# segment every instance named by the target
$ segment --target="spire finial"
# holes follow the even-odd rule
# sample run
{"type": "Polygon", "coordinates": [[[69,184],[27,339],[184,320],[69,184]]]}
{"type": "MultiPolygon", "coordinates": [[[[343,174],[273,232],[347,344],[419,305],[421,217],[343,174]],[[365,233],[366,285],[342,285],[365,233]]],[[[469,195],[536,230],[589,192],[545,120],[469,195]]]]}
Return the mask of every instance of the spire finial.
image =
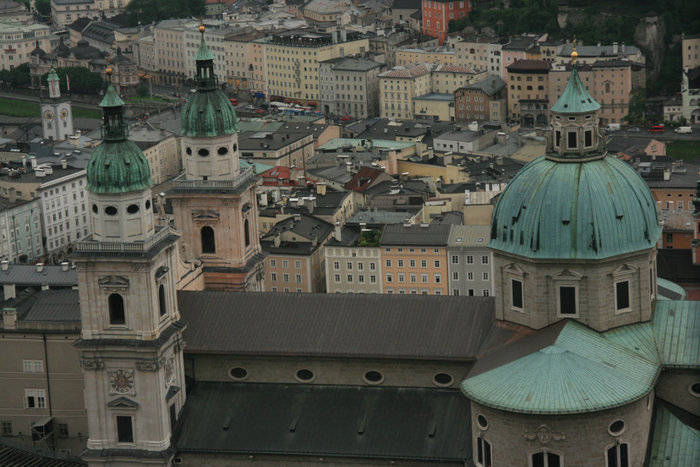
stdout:
{"type": "Polygon", "coordinates": [[[113,72],[113,69],[110,63],[110,61],[108,57],[106,61],[107,62],[107,66],[105,70],[105,72],[107,76],[107,80],[111,85],[111,76],[113,72]]]}
{"type": "Polygon", "coordinates": [[[574,35],[573,44],[573,49],[571,55],[572,60],[572,64],[575,65],[577,60],[578,54],[577,49],[576,51],[577,45],[577,41],[575,36],[574,35]]]}
{"type": "Polygon", "coordinates": [[[203,23],[203,16],[200,16],[200,22],[199,31],[202,35],[202,39],[204,34],[206,28],[203,23]]]}

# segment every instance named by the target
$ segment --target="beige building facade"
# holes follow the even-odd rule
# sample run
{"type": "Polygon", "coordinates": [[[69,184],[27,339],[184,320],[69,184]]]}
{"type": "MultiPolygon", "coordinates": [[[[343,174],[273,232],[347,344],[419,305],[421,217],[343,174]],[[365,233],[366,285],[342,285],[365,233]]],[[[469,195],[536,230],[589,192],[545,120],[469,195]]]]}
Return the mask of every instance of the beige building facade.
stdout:
{"type": "Polygon", "coordinates": [[[186,75],[190,65],[186,59],[186,44],[185,33],[186,29],[196,30],[197,26],[197,22],[191,21],[184,22],[181,20],[166,20],[157,24],[153,29],[155,62],[156,66],[154,75],[156,84],[183,86],[188,76],[186,75]]]}
{"type": "Polygon", "coordinates": [[[41,24],[24,24],[18,21],[2,20],[0,23],[0,49],[2,49],[2,53],[0,53],[0,70],[9,70],[30,61],[30,55],[37,45],[45,52],[51,52],[58,44],[58,37],[51,32],[48,26],[41,24]]]}
{"type": "Polygon", "coordinates": [[[418,63],[445,64],[455,64],[456,60],[456,56],[455,51],[446,47],[440,47],[442,48],[430,49],[404,48],[396,49],[396,66],[403,66],[418,63]]]}
{"type": "Polygon", "coordinates": [[[383,293],[381,247],[344,246],[332,241],[325,246],[326,288],[326,293],[383,293]]]}
{"type": "Polygon", "coordinates": [[[94,19],[99,18],[99,12],[94,0],[51,0],[51,10],[52,22],[54,26],[61,28],[71,24],[78,19],[84,17],[94,19]]]}

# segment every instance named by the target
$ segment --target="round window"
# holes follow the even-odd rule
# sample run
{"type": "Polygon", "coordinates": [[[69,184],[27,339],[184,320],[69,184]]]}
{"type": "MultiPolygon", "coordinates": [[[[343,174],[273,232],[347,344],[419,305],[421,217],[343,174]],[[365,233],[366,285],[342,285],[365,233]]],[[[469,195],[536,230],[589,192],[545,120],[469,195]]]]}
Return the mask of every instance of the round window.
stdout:
{"type": "Polygon", "coordinates": [[[452,376],[450,374],[444,373],[439,373],[434,376],[434,383],[439,386],[448,386],[452,384],[454,380],[452,376]]]}
{"type": "Polygon", "coordinates": [[[220,147],[217,151],[219,155],[226,155],[228,152],[228,148],[224,147],[220,147]]]}
{"type": "Polygon", "coordinates": [[[189,147],[186,148],[186,153],[187,155],[191,155],[192,153],[192,149],[189,147]]]}
{"type": "Polygon", "coordinates": [[[486,419],[483,415],[478,415],[477,418],[477,424],[480,429],[485,430],[488,428],[488,423],[486,419]]]}
{"type": "Polygon", "coordinates": [[[383,380],[383,376],[380,372],[371,370],[373,371],[369,371],[364,374],[364,378],[367,383],[374,384],[378,384],[382,382],[383,380]]]}
{"type": "Polygon", "coordinates": [[[145,209],[148,210],[151,208],[151,202],[150,200],[146,200],[145,203],[145,209]]]}
{"type": "Polygon", "coordinates": [[[204,148],[203,148],[198,151],[199,156],[204,157],[210,156],[209,155],[209,150],[204,148]]]}
{"type": "Polygon", "coordinates": [[[98,206],[95,204],[93,204],[92,207],[92,211],[97,214],[99,211],[98,206]]]}
{"type": "Polygon", "coordinates": [[[609,427],[609,433],[614,436],[620,435],[625,429],[625,424],[623,420],[617,420],[613,422],[612,422],[609,427]]]}
{"type": "Polygon", "coordinates": [[[700,397],[700,381],[699,383],[695,383],[690,386],[689,389],[690,393],[694,396],[696,397],[700,397]]]}
{"type": "Polygon", "coordinates": [[[236,380],[241,380],[246,378],[247,376],[247,370],[243,368],[239,367],[230,370],[230,377],[236,380]]]}
{"type": "Polygon", "coordinates": [[[117,208],[114,206],[107,206],[105,209],[105,213],[108,215],[112,216],[117,214],[117,208]]]}
{"type": "Polygon", "coordinates": [[[139,206],[135,204],[134,204],[127,206],[127,212],[130,214],[134,214],[138,212],[139,210],[139,206]]]}
{"type": "Polygon", "coordinates": [[[311,370],[305,369],[301,369],[296,372],[296,378],[300,381],[308,382],[314,379],[314,374],[311,370]]]}

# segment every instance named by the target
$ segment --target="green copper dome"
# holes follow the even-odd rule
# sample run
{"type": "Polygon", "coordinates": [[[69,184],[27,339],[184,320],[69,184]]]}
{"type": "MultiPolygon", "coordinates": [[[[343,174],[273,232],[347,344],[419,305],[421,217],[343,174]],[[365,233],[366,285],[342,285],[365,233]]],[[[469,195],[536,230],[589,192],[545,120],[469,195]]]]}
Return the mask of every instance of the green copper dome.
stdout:
{"type": "Polygon", "coordinates": [[[512,179],[501,194],[493,214],[490,248],[531,258],[599,259],[654,247],[661,233],[654,200],[646,184],[633,168],[624,162],[610,156],[588,161],[558,162],[542,156],[530,162],[512,179]]]}
{"type": "Polygon", "coordinates": [[[123,120],[122,111],[123,102],[110,84],[100,105],[103,109],[102,142],[93,153],[87,166],[87,190],[93,193],[123,193],[148,189],[153,185],[147,160],[136,144],[128,140],[128,127],[123,120]]]}
{"type": "Polygon", "coordinates": [[[196,92],[189,98],[182,111],[181,119],[182,135],[192,137],[211,137],[232,134],[238,131],[238,119],[230,101],[218,86],[213,63],[215,57],[208,48],[203,36],[204,30],[203,25],[200,29],[202,36],[200,48],[196,55],[196,75],[195,80],[196,92]]]}
{"type": "Polygon", "coordinates": [[[575,66],[573,66],[571,76],[561,96],[551,108],[552,112],[564,114],[593,112],[600,109],[600,105],[588,92],[581,80],[575,66]]]}

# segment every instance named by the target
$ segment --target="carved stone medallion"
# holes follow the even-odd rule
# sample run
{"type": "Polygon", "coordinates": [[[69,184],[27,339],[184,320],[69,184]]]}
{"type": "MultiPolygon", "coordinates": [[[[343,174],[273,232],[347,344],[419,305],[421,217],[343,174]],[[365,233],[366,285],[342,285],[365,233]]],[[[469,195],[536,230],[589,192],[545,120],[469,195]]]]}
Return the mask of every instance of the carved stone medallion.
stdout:
{"type": "Polygon", "coordinates": [[[541,444],[547,444],[553,440],[557,441],[565,439],[565,434],[562,432],[557,433],[552,431],[547,425],[541,424],[534,432],[526,433],[524,435],[526,439],[531,441],[537,439],[538,439],[541,444]]]}

